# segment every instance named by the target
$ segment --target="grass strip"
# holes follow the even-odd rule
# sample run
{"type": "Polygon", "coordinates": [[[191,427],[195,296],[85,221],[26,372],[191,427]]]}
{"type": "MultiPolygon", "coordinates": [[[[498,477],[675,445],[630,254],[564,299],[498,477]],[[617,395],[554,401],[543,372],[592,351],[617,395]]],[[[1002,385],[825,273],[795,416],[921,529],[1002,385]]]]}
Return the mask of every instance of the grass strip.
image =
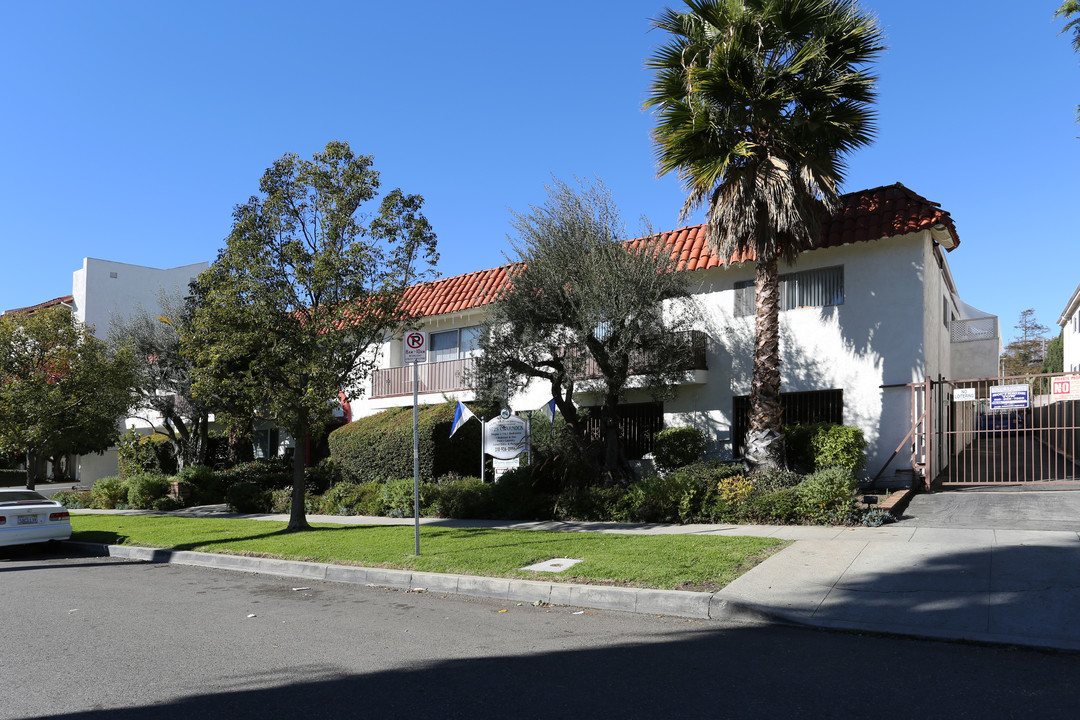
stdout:
{"type": "Polygon", "coordinates": [[[350,526],[318,524],[309,532],[285,532],[285,523],[236,519],[108,515],[72,515],[73,541],[260,556],[336,564],[494,577],[553,580],[569,582],[702,591],[718,590],[790,542],[772,538],[695,535],[628,535],[603,533],[421,527],[420,556],[414,555],[414,529],[410,526],[350,526]],[[584,561],[561,573],[524,571],[519,568],[554,558],[576,558],[584,561]]]}

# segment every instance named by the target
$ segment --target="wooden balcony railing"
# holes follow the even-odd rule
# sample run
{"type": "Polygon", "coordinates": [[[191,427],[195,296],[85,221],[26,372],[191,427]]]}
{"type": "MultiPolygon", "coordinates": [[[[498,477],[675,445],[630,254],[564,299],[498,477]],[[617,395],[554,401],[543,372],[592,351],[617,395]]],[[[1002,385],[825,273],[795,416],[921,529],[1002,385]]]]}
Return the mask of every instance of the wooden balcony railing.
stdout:
{"type": "MultiPolygon", "coordinates": [[[[474,365],[474,358],[419,364],[418,368],[419,382],[418,393],[434,393],[466,390],[471,389],[466,383],[465,378],[474,365]]],[[[373,373],[371,397],[379,398],[413,394],[413,369],[411,365],[392,368],[378,369],[373,373]]]]}
{"type": "MultiPolygon", "coordinates": [[[[435,393],[472,390],[466,379],[474,365],[474,358],[456,360],[422,364],[418,366],[419,376],[419,393],[435,393]]],[[[411,365],[375,370],[372,377],[371,398],[378,398],[411,395],[413,391],[413,370],[411,365]]],[[[682,369],[689,371],[707,369],[706,334],[700,331],[691,331],[690,336],[690,353],[682,369]]],[[[632,374],[643,374],[649,366],[647,354],[643,353],[640,358],[634,358],[632,362],[632,374]]],[[[601,377],[595,362],[589,360],[584,366],[581,377],[586,379],[601,377]]]]}

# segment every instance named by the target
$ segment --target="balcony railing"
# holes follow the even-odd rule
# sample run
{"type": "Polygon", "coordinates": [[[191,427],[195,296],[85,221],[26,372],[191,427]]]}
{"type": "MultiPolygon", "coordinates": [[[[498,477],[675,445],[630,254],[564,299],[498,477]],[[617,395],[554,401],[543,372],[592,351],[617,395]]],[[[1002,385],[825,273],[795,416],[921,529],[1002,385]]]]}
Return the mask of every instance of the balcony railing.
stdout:
{"type": "MultiPolygon", "coordinates": [[[[472,389],[465,380],[474,363],[473,358],[429,363],[418,364],[418,393],[452,392],[472,389]]],[[[399,367],[380,369],[373,372],[371,397],[380,398],[413,394],[413,366],[407,365],[399,367]]]]}
{"type": "MultiPolygon", "coordinates": [[[[475,362],[473,358],[418,364],[419,382],[418,393],[437,393],[472,390],[467,380],[475,362]]],[[[375,370],[372,377],[371,398],[381,398],[411,395],[413,391],[413,369],[411,365],[375,370]]],[[[707,345],[705,333],[693,330],[690,334],[690,353],[682,369],[687,371],[706,370],[707,345]]],[[[643,374],[650,366],[646,352],[639,357],[632,358],[632,374],[643,374]]],[[[601,377],[595,362],[589,360],[584,366],[581,378],[587,379],[601,377]]]]}

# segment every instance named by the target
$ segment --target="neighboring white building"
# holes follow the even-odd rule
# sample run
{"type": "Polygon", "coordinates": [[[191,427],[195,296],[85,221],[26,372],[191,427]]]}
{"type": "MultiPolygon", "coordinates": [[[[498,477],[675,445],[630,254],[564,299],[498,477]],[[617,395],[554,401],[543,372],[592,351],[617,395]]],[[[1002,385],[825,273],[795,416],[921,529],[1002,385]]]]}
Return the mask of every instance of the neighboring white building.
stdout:
{"type": "Polygon", "coordinates": [[[1063,371],[1068,372],[1080,372],[1080,285],[1074,291],[1057,322],[1062,329],[1063,343],[1063,371]]]}
{"type": "MultiPolygon", "coordinates": [[[[164,295],[186,295],[189,283],[210,266],[207,261],[171,268],[161,269],[84,257],[82,268],[73,272],[72,294],[27,308],[22,308],[8,312],[26,312],[55,305],[69,307],[80,322],[93,327],[96,337],[106,338],[113,320],[123,321],[139,309],[153,314],[160,310],[160,298],[164,295]]],[[[118,470],[117,454],[114,447],[101,455],[92,454],[78,457],[75,466],[75,478],[82,483],[89,484],[100,478],[115,475],[118,470]]],[[[155,419],[151,417],[148,422],[143,418],[127,418],[124,422],[125,429],[133,426],[148,434],[155,419]]]]}
{"type": "MultiPolygon", "coordinates": [[[[965,305],[959,298],[945,255],[960,244],[952,219],[941,207],[898,184],[845,195],[843,209],[825,223],[821,246],[803,253],[793,267],[781,268],[784,307],[781,313],[782,386],[788,419],[827,420],[861,427],[868,442],[868,473],[876,474],[912,427],[911,393],[904,385],[930,378],[980,378],[996,375],[1000,345],[997,318],[965,305]]],[[[633,412],[667,426],[698,426],[707,432],[718,455],[737,456],[745,423],[745,409],[750,388],[753,335],[753,262],[720,259],[709,249],[702,225],[661,234],[690,277],[702,314],[698,345],[676,397],[659,407],[644,390],[629,390],[626,401],[637,404],[633,412]]],[[[436,403],[448,398],[468,401],[474,397],[464,378],[476,352],[478,327],[484,320],[485,307],[508,281],[508,266],[413,286],[406,294],[410,309],[421,317],[419,329],[429,331],[430,361],[420,366],[421,402],[436,403]]],[[[402,340],[390,337],[381,348],[380,365],[359,397],[350,398],[354,418],[412,403],[412,368],[402,366],[402,340]]],[[[550,399],[548,389],[537,384],[510,401],[515,411],[538,409],[550,399]]],[[[910,458],[899,458],[889,470],[910,468],[910,458]]],[[[577,393],[576,400],[585,406],[598,399],[577,393]]]]}

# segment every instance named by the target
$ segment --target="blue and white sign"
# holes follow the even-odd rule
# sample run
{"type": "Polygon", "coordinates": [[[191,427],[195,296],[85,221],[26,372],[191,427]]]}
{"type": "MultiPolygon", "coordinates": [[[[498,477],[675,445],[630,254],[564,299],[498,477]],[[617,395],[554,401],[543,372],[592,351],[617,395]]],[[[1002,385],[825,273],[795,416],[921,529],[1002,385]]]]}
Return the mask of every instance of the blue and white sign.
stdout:
{"type": "Polygon", "coordinates": [[[1030,386],[1026,384],[1019,384],[1015,385],[990,386],[990,410],[1019,409],[1027,409],[1030,404],[1030,386]]]}

